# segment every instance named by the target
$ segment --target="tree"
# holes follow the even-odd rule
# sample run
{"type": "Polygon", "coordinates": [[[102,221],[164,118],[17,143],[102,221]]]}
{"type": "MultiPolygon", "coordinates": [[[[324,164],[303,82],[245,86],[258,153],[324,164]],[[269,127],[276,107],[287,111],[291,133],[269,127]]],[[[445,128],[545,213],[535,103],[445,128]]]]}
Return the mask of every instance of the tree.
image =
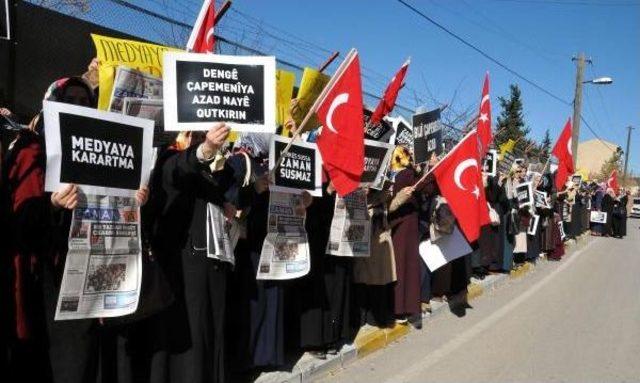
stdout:
{"type": "Polygon", "coordinates": [[[617,170],[620,182],[622,178],[622,159],[623,151],[621,147],[617,147],[616,150],[608,160],[602,165],[599,176],[599,179],[605,181],[609,178],[613,170],[617,170]]]}
{"type": "Polygon", "coordinates": [[[526,137],[530,130],[525,124],[523,113],[523,106],[521,98],[521,92],[517,84],[511,84],[509,98],[501,97],[498,98],[500,106],[502,109],[500,115],[497,119],[497,124],[495,141],[498,146],[510,139],[517,140],[516,148],[516,152],[522,152],[532,143],[526,137]]]}
{"type": "Polygon", "coordinates": [[[544,136],[542,141],[539,146],[539,152],[541,161],[545,161],[549,158],[550,154],[551,146],[551,140],[550,136],[549,129],[547,129],[544,136]]]}

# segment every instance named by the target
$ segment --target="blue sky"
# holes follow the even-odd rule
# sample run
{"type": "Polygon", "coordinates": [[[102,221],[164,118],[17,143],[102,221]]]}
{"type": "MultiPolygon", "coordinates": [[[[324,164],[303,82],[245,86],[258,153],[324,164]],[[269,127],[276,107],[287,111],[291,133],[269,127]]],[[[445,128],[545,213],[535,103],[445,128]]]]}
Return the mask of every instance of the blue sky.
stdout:
{"type": "MultiPolygon", "coordinates": [[[[232,8],[242,13],[228,12],[217,32],[222,35],[301,65],[319,66],[330,50],[338,50],[344,54],[352,47],[359,49],[367,91],[378,94],[406,58],[412,57],[406,87],[402,91],[399,103],[412,109],[421,103],[433,108],[437,102],[452,102],[455,109],[461,110],[478,104],[485,70],[490,72],[494,120],[499,112],[497,96],[507,95],[510,82],[521,86],[526,121],[534,138],[539,139],[548,128],[554,141],[572,111],[570,107],[553,99],[502,69],[411,12],[396,0],[350,0],[296,1],[234,0],[232,8]],[[292,49],[282,39],[292,42],[298,48],[292,49]],[[311,42],[314,46],[302,43],[299,39],[311,42]]],[[[572,101],[575,84],[575,66],[570,57],[584,51],[594,62],[586,68],[585,79],[606,75],[613,77],[614,84],[606,86],[585,85],[583,114],[596,133],[606,140],[625,147],[627,125],[640,127],[640,0],[406,0],[412,5],[499,60],[567,101],[572,101]]],[[[139,4],[191,25],[201,2],[197,0],[139,0],[139,4]]],[[[640,128],[633,133],[630,167],[640,173],[640,128]]],[[[595,138],[582,123],[581,136],[582,140],[595,138]]]]}

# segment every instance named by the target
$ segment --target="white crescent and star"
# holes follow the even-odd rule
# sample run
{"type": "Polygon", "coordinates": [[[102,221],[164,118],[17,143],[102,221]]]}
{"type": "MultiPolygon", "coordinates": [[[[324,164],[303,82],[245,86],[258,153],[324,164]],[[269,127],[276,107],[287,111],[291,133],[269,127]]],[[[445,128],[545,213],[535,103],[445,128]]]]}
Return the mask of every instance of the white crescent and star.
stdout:
{"type": "Polygon", "coordinates": [[[349,97],[349,93],[341,93],[335,97],[330,106],[328,110],[326,119],[327,119],[326,123],[326,127],[333,132],[337,134],[337,131],[334,129],[332,120],[335,109],[339,106],[348,102],[349,97]]]}
{"type": "Polygon", "coordinates": [[[567,150],[570,155],[573,155],[572,150],[572,138],[569,138],[568,142],[567,143],[567,150]]]}
{"type": "MultiPolygon", "coordinates": [[[[457,187],[463,190],[467,190],[461,183],[461,177],[464,172],[467,168],[474,167],[478,170],[478,163],[476,159],[470,158],[461,162],[456,168],[454,172],[454,181],[457,187]]],[[[480,191],[477,185],[474,185],[474,189],[471,193],[475,195],[477,200],[479,197],[480,191]]]]}

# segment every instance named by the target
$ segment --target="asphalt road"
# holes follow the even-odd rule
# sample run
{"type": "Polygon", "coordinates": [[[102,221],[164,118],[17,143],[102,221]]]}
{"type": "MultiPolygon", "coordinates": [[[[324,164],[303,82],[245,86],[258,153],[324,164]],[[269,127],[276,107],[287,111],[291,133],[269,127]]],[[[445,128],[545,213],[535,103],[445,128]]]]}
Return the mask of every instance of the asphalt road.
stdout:
{"type": "Polygon", "coordinates": [[[595,238],[579,246],[577,251],[560,262],[541,263],[532,273],[503,285],[471,302],[472,307],[462,318],[446,312],[425,324],[423,330],[413,332],[398,342],[358,361],[322,380],[328,382],[619,382],[640,382],[640,220],[628,220],[628,235],[625,239],[595,238]]]}

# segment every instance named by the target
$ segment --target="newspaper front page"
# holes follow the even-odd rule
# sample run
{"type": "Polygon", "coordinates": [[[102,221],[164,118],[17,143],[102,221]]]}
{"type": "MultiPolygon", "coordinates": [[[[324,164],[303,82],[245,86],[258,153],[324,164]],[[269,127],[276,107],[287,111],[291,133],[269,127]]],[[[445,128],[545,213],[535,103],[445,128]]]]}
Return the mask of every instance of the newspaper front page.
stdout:
{"type": "Polygon", "coordinates": [[[153,99],[163,99],[163,83],[162,79],[140,71],[124,66],[117,66],[112,93],[108,110],[112,112],[122,113],[124,106],[124,99],[128,97],[130,98],[153,99]]]}
{"type": "Polygon", "coordinates": [[[336,256],[361,257],[368,257],[370,254],[370,236],[371,226],[370,219],[368,214],[366,192],[362,189],[358,189],[343,198],[339,196],[336,197],[333,220],[332,221],[329,240],[327,246],[327,253],[336,256]]]}
{"type": "Polygon", "coordinates": [[[232,222],[228,221],[224,216],[222,209],[215,204],[209,203],[207,206],[207,257],[230,263],[235,266],[235,259],[233,243],[237,243],[239,231],[233,229],[232,222]]]}
{"type": "Polygon", "coordinates": [[[86,195],[86,200],[80,202],[73,212],[68,244],[68,251],[54,320],[116,317],[130,314],[136,311],[138,305],[142,275],[140,225],[140,210],[134,198],[123,197],[86,195]]]}
{"type": "Polygon", "coordinates": [[[301,195],[279,192],[270,192],[267,235],[263,244],[257,275],[258,280],[282,280],[298,278],[307,274],[310,269],[310,258],[309,247],[305,225],[305,217],[303,212],[302,216],[296,212],[296,206],[301,205],[302,199],[301,195]]]}

